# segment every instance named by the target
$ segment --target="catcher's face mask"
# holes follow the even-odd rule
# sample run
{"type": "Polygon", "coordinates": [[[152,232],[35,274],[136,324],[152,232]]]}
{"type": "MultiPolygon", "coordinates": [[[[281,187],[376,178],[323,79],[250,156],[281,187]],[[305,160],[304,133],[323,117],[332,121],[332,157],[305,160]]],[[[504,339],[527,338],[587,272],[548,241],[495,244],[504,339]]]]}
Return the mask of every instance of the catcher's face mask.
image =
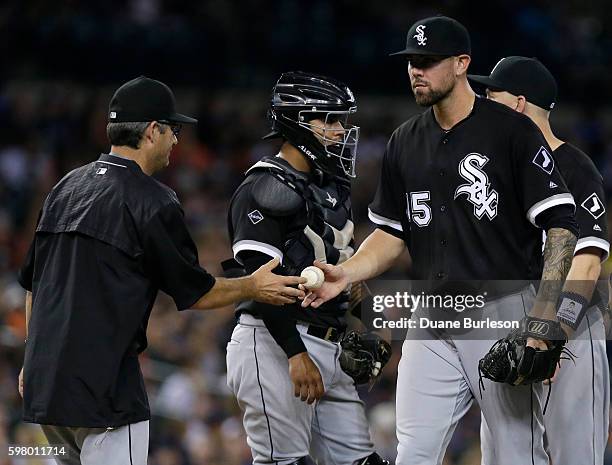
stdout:
{"type": "Polygon", "coordinates": [[[298,113],[298,122],[299,126],[309,130],[317,139],[321,143],[328,158],[336,160],[336,164],[340,171],[350,178],[356,178],[356,161],[357,149],[360,127],[348,123],[349,115],[356,112],[356,107],[352,107],[347,111],[332,111],[322,112],[318,111],[303,110],[298,113]]]}

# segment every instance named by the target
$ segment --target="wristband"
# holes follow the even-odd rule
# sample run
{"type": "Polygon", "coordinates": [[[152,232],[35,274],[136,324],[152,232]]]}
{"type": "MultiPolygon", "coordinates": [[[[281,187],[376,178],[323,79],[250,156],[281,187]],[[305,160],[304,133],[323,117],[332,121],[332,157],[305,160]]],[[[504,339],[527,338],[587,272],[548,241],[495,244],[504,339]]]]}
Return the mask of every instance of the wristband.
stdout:
{"type": "Polygon", "coordinates": [[[569,326],[576,331],[588,307],[588,303],[589,303],[585,297],[579,294],[571,292],[565,292],[565,291],[560,294],[557,315],[558,320],[569,326]]]}

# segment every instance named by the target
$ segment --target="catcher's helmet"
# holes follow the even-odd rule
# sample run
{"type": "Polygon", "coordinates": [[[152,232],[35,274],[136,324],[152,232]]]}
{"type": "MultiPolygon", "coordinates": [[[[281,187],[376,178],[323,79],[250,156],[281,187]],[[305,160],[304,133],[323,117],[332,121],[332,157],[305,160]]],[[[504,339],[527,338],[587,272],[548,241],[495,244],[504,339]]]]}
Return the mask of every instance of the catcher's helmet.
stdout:
{"type": "Polygon", "coordinates": [[[288,72],[281,75],[273,89],[268,115],[272,126],[272,131],[266,138],[283,137],[304,154],[313,166],[328,174],[346,177],[355,177],[355,167],[356,151],[359,135],[359,127],[347,123],[349,115],[356,112],[356,102],[351,90],[344,84],[331,78],[304,72],[288,72]],[[341,140],[336,140],[329,135],[339,130],[326,129],[327,125],[339,121],[343,127],[341,140]],[[319,119],[326,123],[326,128],[316,127],[309,122],[315,119],[319,119]]]}

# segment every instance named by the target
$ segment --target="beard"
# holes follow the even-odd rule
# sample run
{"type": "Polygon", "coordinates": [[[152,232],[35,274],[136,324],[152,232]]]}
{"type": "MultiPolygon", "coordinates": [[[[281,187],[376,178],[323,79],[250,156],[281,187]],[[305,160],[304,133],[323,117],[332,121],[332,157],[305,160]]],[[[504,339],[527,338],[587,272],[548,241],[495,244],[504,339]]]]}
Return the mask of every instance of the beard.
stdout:
{"type": "Polygon", "coordinates": [[[413,92],[415,96],[416,103],[421,106],[428,107],[432,106],[438,103],[442,100],[446,98],[453,90],[455,85],[454,81],[441,89],[432,89],[429,87],[420,87],[416,89],[413,88],[413,92]]]}

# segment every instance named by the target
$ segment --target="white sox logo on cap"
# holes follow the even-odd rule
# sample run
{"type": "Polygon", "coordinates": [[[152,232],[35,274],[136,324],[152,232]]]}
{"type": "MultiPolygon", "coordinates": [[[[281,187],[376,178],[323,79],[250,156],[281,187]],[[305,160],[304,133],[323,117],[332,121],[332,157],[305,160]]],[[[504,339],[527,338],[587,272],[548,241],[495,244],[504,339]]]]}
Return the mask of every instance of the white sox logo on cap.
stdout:
{"type": "Polygon", "coordinates": [[[424,25],[420,25],[416,27],[417,34],[416,34],[412,37],[416,38],[418,45],[422,46],[426,46],[427,37],[425,37],[425,30],[426,26],[424,25]]]}

